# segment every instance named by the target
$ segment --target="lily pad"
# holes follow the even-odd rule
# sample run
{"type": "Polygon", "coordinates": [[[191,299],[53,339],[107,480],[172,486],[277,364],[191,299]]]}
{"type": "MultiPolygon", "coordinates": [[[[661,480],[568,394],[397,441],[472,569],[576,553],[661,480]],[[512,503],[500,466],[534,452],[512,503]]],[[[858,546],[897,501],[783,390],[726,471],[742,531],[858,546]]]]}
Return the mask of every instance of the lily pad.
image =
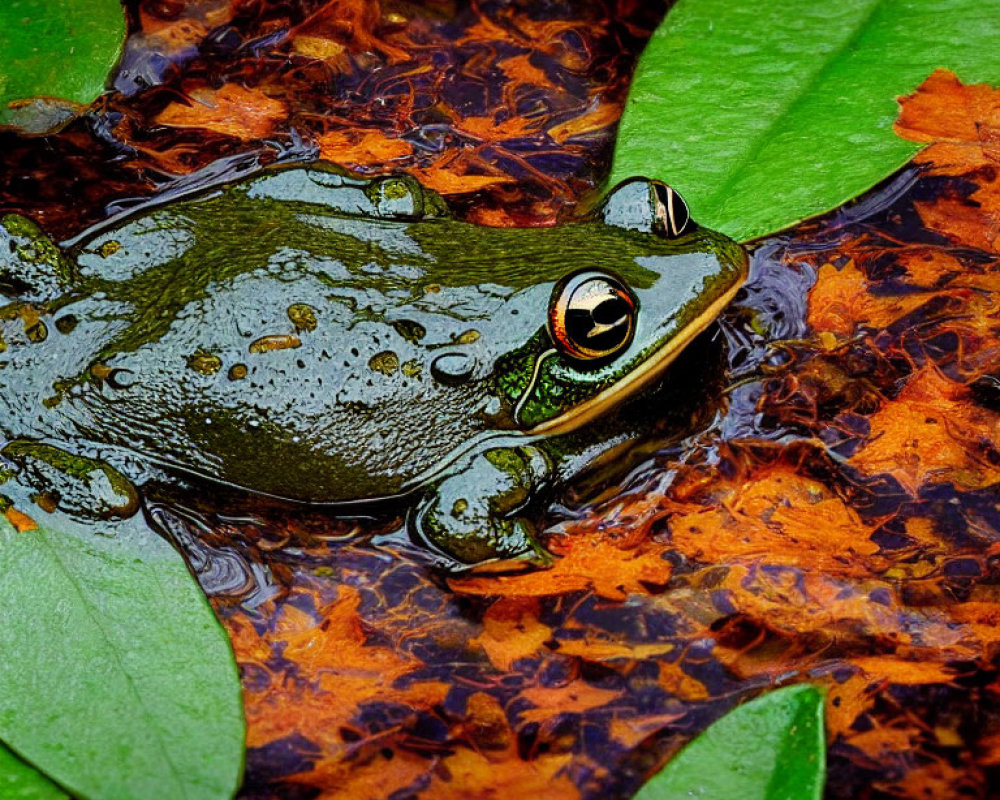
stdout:
{"type": "Polygon", "coordinates": [[[822,692],[808,685],[797,685],[774,691],[737,708],[713,724],[688,745],[639,791],[633,800],[689,800],[699,798],[707,800],[821,800],[825,780],[825,745],[822,692]]]}
{"type": "Polygon", "coordinates": [[[124,14],[119,0],[5,0],[0,5],[0,125],[19,125],[23,122],[32,122],[34,132],[40,132],[34,122],[39,119],[59,120],[69,113],[64,105],[47,99],[78,104],[89,104],[104,90],[108,76],[121,56],[125,32],[124,14]]]}
{"type": "Polygon", "coordinates": [[[208,800],[231,797],[241,780],[244,732],[240,684],[229,641],[180,556],[138,520],[113,526],[81,526],[60,518],[59,529],[20,523],[21,532],[0,516],[0,592],[6,612],[0,635],[0,740],[77,797],[208,800]]]}
{"type": "Polygon", "coordinates": [[[681,192],[699,222],[742,240],[759,237],[835,207],[862,193],[911,159],[920,146],[894,135],[898,96],[912,92],[935,68],[948,67],[964,82],[1000,83],[1000,0],[840,0],[836,3],[795,0],[679,0],[652,38],[640,60],[620,126],[611,183],[639,173],[665,180],[681,192]]]}
{"type": "Polygon", "coordinates": [[[7,800],[69,800],[68,796],[57,786],[31,766],[21,760],[7,748],[0,744],[0,798],[7,800]]]}

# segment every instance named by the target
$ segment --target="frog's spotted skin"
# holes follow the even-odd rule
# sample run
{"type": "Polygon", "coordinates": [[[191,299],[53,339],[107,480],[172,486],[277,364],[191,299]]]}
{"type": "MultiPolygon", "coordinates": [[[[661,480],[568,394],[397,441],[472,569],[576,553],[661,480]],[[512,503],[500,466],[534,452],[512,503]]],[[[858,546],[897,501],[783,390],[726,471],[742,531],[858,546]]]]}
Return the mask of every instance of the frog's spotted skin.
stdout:
{"type": "Polygon", "coordinates": [[[520,512],[549,482],[554,466],[546,448],[656,378],[667,361],[720,311],[745,276],[745,254],[732,240],[695,226],[664,228],[664,185],[639,180],[624,184],[595,215],[551,229],[490,229],[447,218],[442,200],[406,177],[359,181],[325,168],[285,168],[106,226],[59,251],[29,221],[11,214],[0,221],[0,307],[1,432],[23,458],[27,442],[40,442],[71,454],[115,460],[118,453],[252,491],[298,501],[346,504],[413,493],[415,531],[456,565],[543,555],[520,512]],[[548,317],[556,283],[579,270],[609,271],[635,309],[627,342],[604,359],[585,363],[561,350],[548,317]]]}

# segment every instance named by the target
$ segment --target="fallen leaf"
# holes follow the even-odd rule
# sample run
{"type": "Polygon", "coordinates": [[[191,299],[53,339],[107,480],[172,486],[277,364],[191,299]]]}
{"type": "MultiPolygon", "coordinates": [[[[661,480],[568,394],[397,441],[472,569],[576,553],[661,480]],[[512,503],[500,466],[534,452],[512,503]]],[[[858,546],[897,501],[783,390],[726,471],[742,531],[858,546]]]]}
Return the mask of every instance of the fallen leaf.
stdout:
{"type": "Polygon", "coordinates": [[[535,598],[503,598],[490,605],[483,617],[483,629],[482,634],[469,642],[470,646],[482,648],[496,668],[502,671],[510,671],[517,660],[534,656],[552,636],[552,629],[538,620],[539,604],[535,598]]]}
{"type": "Polygon", "coordinates": [[[1000,414],[971,405],[966,387],[945,378],[933,368],[924,368],[911,376],[897,398],[870,417],[870,433],[865,443],[850,459],[851,463],[866,474],[888,473],[894,477],[913,495],[925,483],[949,481],[962,488],[974,489],[1000,483],[1000,468],[984,456],[983,439],[1000,446],[1000,414]]]}
{"type": "Polygon", "coordinates": [[[361,167],[376,165],[384,166],[413,154],[413,147],[407,142],[397,138],[392,138],[377,130],[357,128],[348,130],[337,130],[326,133],[319,137],[320,152],[323,158],[341,165],[361,167]]]}
{"type": "Polygon", "coordinates": [[[509,597],[543,597],[590,589],[602,597],[621,600],[634,593],[648,594],[650,585],[663,585],[668,581],[671,570],[669,563],[662,559],[662,548],[653,543],[624,549],[607,536],[598,534],[580,535],[573,534],[550,539],[549,548],[558,556],[552,568],[511,575],[452,578],[449,582],[453,589],[461,594],[509,597]]]}
{"type": "Polygon", "coordinates": [[[257,90],[245,88],[233,83],[227,83],[217,90],[199,88],[190,92],[191,104],[172,102],[153,120],[156,124],[183,128],[194,127],[209,130],[246,141],[265,138],[273,133],[277,124],[286,118],[288,111],[284,103],[257,90]]]}

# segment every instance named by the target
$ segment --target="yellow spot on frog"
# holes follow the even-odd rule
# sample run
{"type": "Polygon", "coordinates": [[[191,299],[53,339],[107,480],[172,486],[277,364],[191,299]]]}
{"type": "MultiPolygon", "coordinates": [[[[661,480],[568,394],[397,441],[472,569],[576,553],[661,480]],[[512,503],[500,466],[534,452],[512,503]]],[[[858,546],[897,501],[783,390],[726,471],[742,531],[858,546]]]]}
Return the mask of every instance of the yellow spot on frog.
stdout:
{"type": "Polygon", "coordinates": [[[259,354],[278,350],[299,348],[301,345],[301,341],[298,336],[287,334],[276,334],[261,337],[252,342],[249,347],[249,353],[259,354]]]}
{"type": "Polygon", "coordinates": [[[102,244],[98,251],[98,252],[103,258],[107,258],[118,252],[122,247],[121,243],[115,240],[108,240],[102,244]]]}
{"type": "Polygon", "coordinates": [[[422,373],[422,366],[418,360],[412,359],[403,363],[401,368],[402,372],[406,377],[413,378],[419,378],[422,373]]]}
{"type": "Polygon", "coordinates": [[[27,304],[23,304],[18,307],[17,312],[24,324],[25,330],[25,334],[30,342],[35,343],[46,341],[48,334],[47,326],[42,319],[38,309],[31,305],[27,304]]]}
{"type": "Polygon", "coordinates": [[[242,380],[248,375],[248,369],[246,365],[241,363],[237,363],[230,367],[227,374],[228,379],[232,381],[242,380]]]}
{"type": "Polygon", "coordinates": [[[373,356],[369,361],[368,365],[370,369],[388,376],[395,374],[399,369],[400,364],[397,354],[391,351],[383,351],[373,356]]]}
{"type": "Polygon", "coordinates": [[[468,508],[469,504],[467,500],[462,498],[459,498],[454,502],[451,513],[453,517],[460,517],[468,508]]]}
{"type": "Polygon", "coordinates": [[[220,370],[222,366],[222,360],[216,355],[201,349],[200,349],[187,358],[187,366],[202,375],[210,375],[214,374],[220,370]]]}
{"type": "Polygon", "coordinates": [[[425,293],[432,294],[440,293],[441,289],[441,284],[430,284],[424,287],[425,293]]]}
{"type": "Polygon", "coordinates": [[[102,381],[107,379],[112,370],[105,364],[101,362],[97,362],[89,369],[92,376],[102,381]]]}
{"type": "Polygon", "coordinates": [[[27,318],[25,321],[26,326],[25,331],[27,338],[33,343],[40,343],[46,340],[48,335],[47,327],[41,319],[37,319],[34,323],[28,324],[27,318]]]}
{"type": "Polygon", "coordinates": [[[472,329],[464,332],[454,339],[456,344],[471,344],[479,340],[481,334],[476,330],[472,329]]]}
{"type": "Polygon", "coordinates": [[[317,326],[317,319],[315,311],[311,306],[301,303],[297,303],[290,306],[287,310],[287,315],[295,327],[297,332],[305,331],[310,332],[315,330],[317,326]]]}
{"type": "Polygon", "coordinates": [[[396,320],[392,324],[397,333],[412,344],[416,344],[426,336],[426,329],[418,323],[410,320],[396,320]]]}

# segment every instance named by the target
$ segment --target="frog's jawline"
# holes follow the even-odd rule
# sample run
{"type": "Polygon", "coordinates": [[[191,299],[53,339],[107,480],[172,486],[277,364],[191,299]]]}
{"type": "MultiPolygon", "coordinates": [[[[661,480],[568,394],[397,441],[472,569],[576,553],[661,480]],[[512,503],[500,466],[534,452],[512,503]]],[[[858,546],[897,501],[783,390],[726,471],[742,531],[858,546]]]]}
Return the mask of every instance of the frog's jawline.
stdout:
{"type": "Polygon", "coordinates": [[[587,423],[642,389],[658,378],[688,344],[711,324],[729,303],[742,285],[742,280],[706,308],[685,330],[661,348],[658,352],[619,381],[565,413],[544,422],[527,431],[527,435],[552,436],[567,433],[587,423]]]}

